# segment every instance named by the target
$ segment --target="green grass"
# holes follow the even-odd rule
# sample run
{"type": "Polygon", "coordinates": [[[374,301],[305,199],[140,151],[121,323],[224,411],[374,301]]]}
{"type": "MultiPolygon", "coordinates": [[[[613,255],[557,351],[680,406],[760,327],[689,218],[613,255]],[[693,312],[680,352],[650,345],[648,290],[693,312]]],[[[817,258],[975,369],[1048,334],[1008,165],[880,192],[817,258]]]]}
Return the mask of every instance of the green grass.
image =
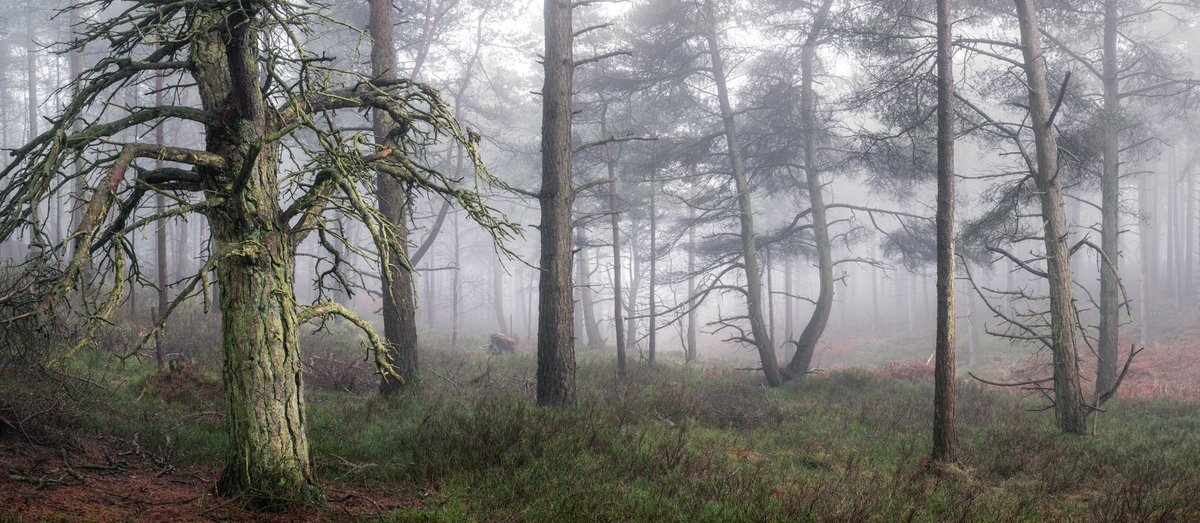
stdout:
{"type": "MultiPolygon", "coordinates": [[[[424,397],[397,400],[309,390],[309,433],[319,478],[327,482],[392,489],[402,494],[430,493],[421,509],[391,515],[394,521],[559,521],[564,520],[835,521],[1043,521],[1196,520],[1200,514],[1200,403],[1144,400],[1114,402],[1099,419],[1097,436],[1082,438],[1057,434],[1051,412],[1030,412],[1036,400],[964,384],[959,401],[962,470],[932,470],[928,465],[932,385],[891,381],[869,371],[845,370],[767,390],[754,375],[669,364],[652,369],[637,365],[626,382],[616,381],[609,358],[588,351],[580,354],[578,408],[564,412],[535,408],[530,390],[534,365],[528,354],[490,360],[459,353],[427,354],[424,397]]],[[[79,427],[127,438],[137,433],[140,443],[184,463],[219,463],[225,439],[219,419],[193,414],[205,406],[164,402],[146,390],[145,371],[129,367],[108,410],[84,414],[79,427]]]]}

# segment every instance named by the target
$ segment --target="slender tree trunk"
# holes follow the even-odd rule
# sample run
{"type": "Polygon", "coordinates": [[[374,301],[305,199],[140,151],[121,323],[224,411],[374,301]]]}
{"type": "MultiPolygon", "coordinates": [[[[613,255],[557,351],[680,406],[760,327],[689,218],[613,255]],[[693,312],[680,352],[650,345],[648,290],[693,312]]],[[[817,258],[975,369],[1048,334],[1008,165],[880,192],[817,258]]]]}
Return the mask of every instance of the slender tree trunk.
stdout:
{"type": "MultiPolygon", "coordinates": [[[[38,81],[37,58],[34,27],[36,27],[31,16],[26,16],[27,29],[26,54],[26,91],[28,116],[27,125],[28,138],[31,142],[39,135],[39,102],[37,85],[38,81]]],[[[29,245],[31,252],[40,253],[48,247],[45,243],[45,236],[42,230],[44,217],[42,213],[41,202],[34,202],[32,212],[31,240],[29,245]]]]}
{"type": "Polygon", "coordinates": [[[1051,347],[1054,363],[1054,398],[1056,417],[1060,429],[1067,433],[1086,434],[1086,412],[1080,382],[1076,341],[1077,319],[1072,296],[1072,279],[1070,271],[1070,253],[1067,241],[1068,234],[1058,162],[1057,129],[1049,119],[1051,112],[1045,59],[1043,55],[1034,0],[1016,0],[1030,107],[1030,121],[1034,131],[1037,153],[1037,171],[1035,180],[1041,201],[1050,302],[1051,332],[1051,347]]]}
{"type": "Polygon", "coordinates": [[[630,248],[630,281],[625,302],[625,318],[626,322],[625,329],[626,340],[625,341],[626,347],[635,347],[637,339],[637,326],[636,317],[638,313],[637,306],[641,280],[640,262],[636,224],[631,224],[631,231],[628,236],[630,248]]]}
{"type": "Polygon", "coordinates": [[[1141,274],[1139,285],[1139,323],[1141,344],[1145,346],[1153,346],[1154,342],[1150,316],[1150,303],[1153,286],[1152,274],[1155,257],[1153,237],[1154,231],[1153,226],[1152,181],[1148,172],[1138,176],[1138,195],[1139,213],[1138,228],[1141,274]]]}
{"type": "MultiPolygon", "coordinates": [[[[611,226],[611,239],[613,262],[612,274],[613,296],[613,317],[618,369],[618,375],[624,378],[627,368],[627,349],[625,337],[625,328],[623,312],[624,302],[622,283],[622,260],[621,249],[620,216],[618,201],[618,190],[616,172],[616,163],[607,144],[605,144],[605,162],[609,185],[609,211],[611,226]]],[[[606,102],[601,110],[601,132],[603,136],[607,131],[607,113],[608,105],[606,102]]]]}
{"type": "MultiPolygon", "coordinates": [[[[696,212],[694,205],[688,205],[688,212],[688,259],[687,264],[688,279],[687,283],[688,287],[687,340],[687,351],[685,359],[687,363],[696,362],[698,357],[697,338],[697,328],[696,324],[697,318],[696,305],[692,300],[696,299],[695,266],[696,240],[696,232],[695,228],[696,212]]],[[[695,187],[694,184],[692,198],[695,199],[695,187]]]]}
{"type": "MultiPolygon", "coordinates": [[[[460,304],[462,289],[461,276],[462,272],[461,257],[461,232],[459,220],[460,213],[456,211],[453,216],[454,245],[453,258],[454,266],[453,270],[452,311],[452,323],[451,348],[457,347],[458,338],[460,329],[460,304]]],[[[462,149],[458,149],[456,172],[461,174],[465,154],[462,149]]],[[[510,333],[515,337],[515,333],[510,333]]]]}
{"type": "Polygon", "coordinates": [[[981,335],[983,319],[978,314],[976,297],[969,294],[967,299],[968,305],[968,314],[970,318],[968,325],[970,338],[967,361],[968,368],[973,367],[976,357],[982,349],[981,340],[981,335]]]}
{"type": "Polygon", "coordinates": [[[784,309],[785,319],[784,332],[786,341],[794,339],[794,295],[792,258],[789,256],[784,258],[784,309]]]}
{"type": "MultiPolygon", "coordinates": [[[[651,183],[649,216],[650,228],[650,239],[649,262],[650,267],[649,282],[649,309],[648,314],[649,318],[648,333],[648,360],[651,365],[656,364],[657,317],[656,313],[657,305],[656,301],[657,283],[657,214],[655,193],[657,189],[656,184],[652,179],[651,183]]],[[[653,176],[658,176],[656,171],[653,176]]]]}
{"type": "MultiPolygon", "coordinates": [[[[155,353],[157,369],[161,374],[164,366],[165,340],[165,321],[169,300],[168,291],[167,248],[168,250],[167,235],[168,220],[159,220],[156,226],[156,264],[158,296],[157,320],[164,325],[155,331],[155,353]]],[[[155,106],[163,106],[163,79],[161,75],[155,75],[155,106]]],[[[165,130],[161,121],[155,128],[155,144],[161,146],[165,145],[165,130]]],[[[156,204],[159,210],[167,209],[167,203],[165,195],[159,193],[156,198],[156,204]]],[[[164,162],[159,158],[156,162],[156,168],[162,169],[164,162]]]]}
{"type": "Polygon", "coordinates": [[[1183,292],[1189,301],[1195,303],[1195,278],[1194,273],[1196,242],[1196,224],[1197,218],[1195,172],[1190,167],[1185,169],[1186,183],[1186,188],[1184,192],[1186,211],[1186,220],[1183,229],[1185,236],[1184,273],[1183,292]]]}
{"type": "Polygon", "coordinates": [[[1120,118],[1119,72],[1117,62],[1118,19],[1117,0],[1104,0],[1103,71],[1104,109],[1105,116],[1102,134],[1103,171],[1101,181],[1101,205],[1102,221],[1101,225],[1100,296],[1100,320],[1098,344],[1098,367],[1096,381],[1096,398],[1102,397],[1115,383],[1117,372],[1119,317],[1119,301],[1118,244],[1120,199],[1119,190],[1119,132],[1124,123],[1120,118]]]}
{"type": "Polygon", "coordinates": [[[1183,174],[1186,169],[1180,167],[1176,160],[1178,149],[1171,149],[1170,154],[1172,160],[1171,195],[1174,202],[1174,209],[1172,216],[1174,235],[1173,242],[1174,246],[1173,253],[1175,269],[1172,287],[1175,295],[1177,309],[1183,309],[1185,300],[1184,291],[1184,249],[1185,243],[1184,234],[1186,227],[1184,220],[1185,203],[1183,198],[1184,194],[1180,186],[1183,182],[1183,174]]]}
{"type": "Polygon", "coordinates": [[[726,72],[716,25],[715,11],[712,0],[705,3],[707,10],[707,41],[713,77],[715,83],[738,202],[743,264],[746,278],[746,304],[750,323],[752,340],[758,351],[767,384],[772,387],[779,386],[783,381],[772,341],[762,316],[762,284],[754,229],[753,210],[748,180],[744,167],[734,114],[728,91],[726,72]]]}
{"type": "Polygon", "coordinates": [[[794,377],[804,376],[810,369],[816,346],[828,324],[834,297],[834,278],[832,250],[817,154],[816,137],[815,93],[813,86],[813,69],[818,43],[832,5],[832,0],[824,0],[815,17],[801,54],[801,125],[804,130],[804,167],[817,255],[819,289],[813,312],[809,320],[796,343],[796,350],[786,369],[794,377]]]}
{"type": "Polygon", "coordinates": [[[507,332],[507,318],[505,310],[503,269],[499,263],[493,263],[491,272],[493,296],[492,294],[493,312],[494,316],[497,322],[498,332],[507,332]]]}
{"type": "MultiPolygon", "coordinates": [[[[426,291],[422,301],[426,310],[426,316],[427,324],[431,332],[432,332],[436,324],[436,316],[437,304],[436,300],[437,278],[437,271],[431,270],[425,275],[426,291]]],[[[430,264],[432,270],[433,257],[431,255],[430,264]]],[[[506,328],[501,330],[507,332],[506,328]]]]}
{"type": "Polygon", "coordinates": [[[768,324],[768,331],[772,340],[777,340],[775,305],[774,295],[775,291],[773,278],[774,270],[772,256],[769,252],[764,258],[764,268],[766,276],[766,292],[765,296],[766,302],[766,316],[768,324]]]}
{"type": "Polygon", "coordinates": [[[451,347],[457,347],[458,338],[460,329],[460,302],[462,289],[461,280],[461,232],[459,224],[459,214],[456,212],[453,218],[454,238],[454,261],[452,303],[452,326],[451,347]]]}
{"type": "Polygon", "coordinates": [[[912,334],[915,330],[915,322],[916,294],[917,278],[915,273],[909,272],[907,282],[906,305],[905,310],[907,325],[907,333],[912,334]]]}
{"type": "Polygon", "coordinates": [[[1165,249],[1166,271],[1164,279],[1167,286],[1167,295],[1173,300],[1177,298],[1178,290],[1176,284],[1178,269],[1175,263],[1176,259],[1175,253],[1176,249],[1176,213],[1175,180],[1177,173],[1174,151],[1173,149],[1166,152],[1168,166],[1165,178],[1165,191],[1166,207],[1164,215],[1166,232],[1165,249]]]}
{"type": "Polygon", "coordinates": [[[189,262],[190,257],[189,232],[190,226],[186,217],[179,217],[176,222],[175,264],[176,278],[181,279],[187,277],[191,269],[189,262]]]}
{"type": "Polygon", "coordinates": [[[536,315],[533,313],[534,303],[533,293],[539,278],[540,272],[533,272],[527,286],[526,298],[526,338],[532,340],[534,336],[533,332],[533,321],[536,315]]]}
{"type": "Polygon", "coordinates": [[[603,341],[595,315],[595,304],[594,291],[591,287],[591,269],[589,241],[586,230],[579,226],[577,230],[578,256],[578,266],[577,270],[580,290],[580,298],[582,306],[582,313],[581,318],[587,338],[587,346],[592,349],[597,349],[603,347],[603,341]]]}
{"type": "Polygon", "coordinates": [[[574,196],[571,172],[572,145],[571,140],[573,70],[572,0],[544,0],[545,36],[542,139],[542,184],[540,196],[541,212],[541,254],[539,292],[537,403],[542,406],[565,407],[575,404],[575,363],[573,326],[571,225],[574,196]]]}
{"type": "MultiPolygon", "coordinates": [[[[879,266],[872,266],[871,273],[871,286],[872,308],[872,315],[873,321],[872,332],[878,332],[881,322],[879,303],[879,287],[881,283],[880,279],[879,266]]],[[[873,250],[873,255],[875,254],[873,250]]]]}
{"type": "Polygon", "coordinates": [[[937,230],[937,329],[935,349],[935,388],[933,440],[933,458],[940,462],[953,462],[956,458],[957,437],[956,424],[956,304],[955,281],[956,274],[955,243],[955,189],[954,166],[955,151],[952,16],[951,0],[937,0],[937,70],[938,80],[937,133],[938,179],[936,224],[937,230]]]}

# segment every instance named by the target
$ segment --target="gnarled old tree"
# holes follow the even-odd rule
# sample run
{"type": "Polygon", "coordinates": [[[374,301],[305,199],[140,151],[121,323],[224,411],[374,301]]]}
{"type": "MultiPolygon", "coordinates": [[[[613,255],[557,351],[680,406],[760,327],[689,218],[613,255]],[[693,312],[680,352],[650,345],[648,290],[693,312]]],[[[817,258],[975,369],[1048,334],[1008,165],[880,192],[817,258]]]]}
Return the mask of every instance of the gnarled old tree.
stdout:
{"type": "Polygon", "coordinates": [[[107,57],[82,73],[69,102],[46,130],[14,152],[16,160],[0,174],[1,237],[8,238],[28,226],[37,206],[74,180],[88,181],[93,187],[73,234],[46,252],[46,256],[70,256],[58,285],[45,297],[39,312],[59,315],[80,308],[92,326],[105,320],[122,298],[129,264],[126,258],[131,232],[159,220],[190,214],[201,214],[209,223],[213,251],[207,264],[184,282],[166,312],[208,288],[209,274],[215,271],[222,319],[223,378],[227,395],[228,454],[217,492],[269,506],[320,502],[321,496],[310,462],[301,374],[299,326],[335,314],[363,328],[380,372],[399,379],[386,347],[366,322],[329,300],[305,306],[295,300],[295,256],[310,235],[333,259],[339,237],[332,222],[340,217],[362,222],[376,244],[378,265],[407,265],[391,257],[401,252],[398,227],[373,207],[371,192],[378,171],[415,190],[436,192],[457,203],[499,242],[515,231],[472,191],[459,189],[455,181],[426,165],[424,151],[439,140],[449,139],[467,147],[479,184],[491,183],[470,133],[461,127],[434,89],[408,80],[369,78],[331,69],[318,57],[305,52],[306,20],[321,16],[290,2],[259,0],[124,3],[96,0],[82,7],[96,14],[68,49],[107,45],[107,57]],[[169,123],[203,128],[202,148],[122,141],[122,131],[140,125],[161,126],[169,123]],[[381,144],[360,131],[343,131],[332,125],[335,110],[382,110],[397,124],[381,144]],[[112,93],[157,76],[164,78],[166,105],[128,107],[127,113],[106,102],[112,93]],[[160,193],[170,204],[138,220],[129,217],[160,193]],[[198,106],[177,105],[189,89],[198,93],[198,106]],[[199,196],[199,203],[187,203],[186,194],[199,196]],[[81,159],[78,172],[65,166],[81,159]]]}

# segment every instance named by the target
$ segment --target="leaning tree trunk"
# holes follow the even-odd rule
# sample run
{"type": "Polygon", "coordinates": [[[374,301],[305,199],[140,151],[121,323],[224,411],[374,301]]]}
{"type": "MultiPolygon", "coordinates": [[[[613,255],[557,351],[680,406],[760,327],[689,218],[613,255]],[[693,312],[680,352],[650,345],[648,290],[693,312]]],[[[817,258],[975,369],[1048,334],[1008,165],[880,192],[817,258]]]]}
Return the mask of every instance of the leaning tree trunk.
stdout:
{"type": "MultiPolygon", "coordinates": [[[[377,189],[380,212],[396,229],[398,247],[388,254],[387,263],[382,267],[386,274],[382,281],[384,336],[392,352],[393,364],[401,381],[387,375],[381,379],[380,393],[386,395],[416,392],[419,387],[415,306],[412,273],[401,264],[407,255],[408,219],[409,204],[404,188],[390,176],[381,173],[377,178],[377,189]]],[[[370,0],[369,32],[372,39],[371,56],[372,73],[378,81],[395,80],[397,63],[394,36],[394,16],[391,0],[370,0]]],[[[396,125],[385,111],[374,111],[373,128],[376,141],[388,145],[388,136],[396,125]]]]}
{"type": "Polygon", "coordinates": [[[1103,171],[1101,181],[1101,204],[1102,222],[1101,226],[1100,295],[1100,317],[1098,347],[1098,365],[1096,381],[1096,398],[1102,397],[1115,385],[1117,373],[1120,298],[1119,300],[1118,243],[1120,202],[1119,157],[1119,133],[1123,123],[1119,117],[1120,110],[1119,73],[1117,62],[1118,17],[1116,0],[1105,0],[1103,58],[1104,121],[1102,132],[1103,171]]]}
{"type": "Polygon", "coordinates": [[[1058,425],[1065,433],[1086,434],[1086,408],[1081,390],[1076,341],[1077,316],[1072,296],[1072,278],[1070,268],[1070,250],[1067,242],[1068,232],[1062,188],[1059,176],[1057,130],[1050,118],[1051,112],[1045,59],[1043,55],[1034,0],[1016,0],[1028,90],[1031,122],[1034,132],[1037,153],[1037,170],[1035,180],[1041,204],[1049,290],[1051,327],[1050,343],[1053,356],[1054,404],[1058,425]]]}
{"type": "Polygon", "coordinates": [[[542,184],[539,198],[541,210],[540,234],[541,238],[537,355],[537,404],[543,406],[565,407],[575,404],[575,371],[571,234],[574,193],[571,177],[571,141],[573,68],[572,37],[572,0],[544,0],[545,36],[542,139],[542,184]]]}
{"type": "Polygon", "coordinates": [[[955,149],[952,14],[950,0],[937,0],[937,82],[938,88],[937,125],[937,209],[936,213],[937,271],[937,331],[935,345],[935,380],[933,442],[933,460],[945,463],[954,461],[956,456],[956,367],[955,224],[955,190],[954,155],[955,149]]]}
{"type": "Polygon", "coordinates": [[[750,323],[752,340],[757,349],[767,383],[773,387],[783,384],[773,344],[763,318],[761,274],[754,230],[753,210],[748,179],[744,168],[734,115],[727,86],[725,66],[722,55],[711,1],[706,4],[708,9],[707,41],[713,77],[715,81],[727,146],[733,174],[739,209],[740,232],[743,254],[743,265],[746,278],[746,297],[747,313],[750,323]]]}
{"type": "Polygon", "coordinates": [[[804,150],[806,182],[812,216],[815,245],[817,252],[819,290],[812,314],[796,343],[796,351],[787,366],[788,373],[794,377],[804,376],[810,370],[816,347],[828,324],[834,297],[834,277],[831,242],[823,194],[823,186],[818,165],[816,141],[815,93],[813,87],[813,69],[818,41],[833,0],[825,0],[818,12],[802,50],[801,59],[801,124],[804,131],[804,150]]]}

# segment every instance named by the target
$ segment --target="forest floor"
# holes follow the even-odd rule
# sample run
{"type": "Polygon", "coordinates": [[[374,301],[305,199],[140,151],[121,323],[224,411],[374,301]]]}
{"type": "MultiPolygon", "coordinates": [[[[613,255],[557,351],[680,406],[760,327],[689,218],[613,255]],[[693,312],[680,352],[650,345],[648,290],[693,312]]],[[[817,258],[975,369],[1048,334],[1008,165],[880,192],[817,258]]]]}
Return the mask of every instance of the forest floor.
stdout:
{"type": "MultiPolygon", "coordinates": [[[[498,359],[467,351],[430,352],[424,357],[423,397],[388,402],[372,396],[369,370],[352,364],[342,374],[310,365],[308,427],[315,469],[328,495],[325,507],[285,513],[253,513],[211,494],[225,448],[220,385],[215,373],[201,365],[177,374],[153,374],[135,363],[95,372],[97,358],[81,362],[75,377],[31,373],[0,383],[0,388],[0,521],[332,521],[355,520],[418,521],[704,520],[935,521],[1198,521],[1200,516],[1200,395],[1196,394],[1195,365],[1200,335],[1181,329],[1136,360],[1124,393],[1099,416],[1092,437],[1060,436],[1042,399],[962,380],[959,409],[961,467],[935,467],[928,464],[931,385],[922,338],[830,343],[822,365],[834,370],[770,391],[755,373],[735,370],[727,362],[685,367],[670,353],[656,368],[635,364],[627,381],[616,381],[611,359],[600,351],[579,352],[579,408],[565,413],[533,407],[534,361],[529,349],[498,359]]],[[[1014,347],[985,347],[968,368],[999,380],[1037,370],[1037,356],[1012,366],[1014,347]]]]}

